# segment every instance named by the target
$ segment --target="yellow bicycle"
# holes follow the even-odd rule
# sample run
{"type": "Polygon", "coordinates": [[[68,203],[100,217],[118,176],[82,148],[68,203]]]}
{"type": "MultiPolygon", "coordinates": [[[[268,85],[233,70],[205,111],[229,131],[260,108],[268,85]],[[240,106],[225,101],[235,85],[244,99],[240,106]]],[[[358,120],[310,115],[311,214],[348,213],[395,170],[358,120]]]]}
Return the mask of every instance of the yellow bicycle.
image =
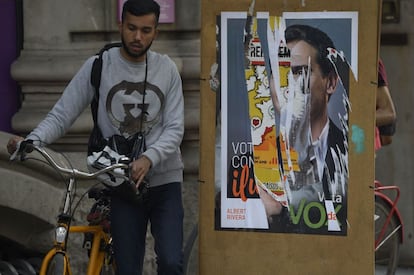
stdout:
{"type": "MultiPolygon", "coordinates": [[[[70,233],[80,233],[90,237],[86,246],[88,250],[89,258],[86,275],[105,274],[114,274],[115,265],[112,259],[112,241],[109,230],[103,225],[98,223],[95,225],[91,224],[83,225],[71,225],[73,214],[72,206],[75,187],[77,179],[96,179],[99,175],[108,174],[128,180],[128,164],[124,163],[119,163],[108,166],[92,173],[81,171],[74,168],[69,168],[63,167],[42,147],[34,145],[29,141],[22,141],[18,146],[16,152],[11,158],[12,160],[18,157],[22,160],[26,159],[26,155],[34,151],[38,152],[48,163],[52,167],[61,174],[68,180],[62,211],[58,216],[55,231],[55,237],[53,246],[43,259],[39,274],[42,275],[68,275],[72,274],[67,249],[67,241],[70,233]],[[118,172],[123,170],[123,174],[118,172]]],[[[108,198],[104,192],[95,192],[92,196],[96,201],[94,207],[109,207],[108,198]]]]}

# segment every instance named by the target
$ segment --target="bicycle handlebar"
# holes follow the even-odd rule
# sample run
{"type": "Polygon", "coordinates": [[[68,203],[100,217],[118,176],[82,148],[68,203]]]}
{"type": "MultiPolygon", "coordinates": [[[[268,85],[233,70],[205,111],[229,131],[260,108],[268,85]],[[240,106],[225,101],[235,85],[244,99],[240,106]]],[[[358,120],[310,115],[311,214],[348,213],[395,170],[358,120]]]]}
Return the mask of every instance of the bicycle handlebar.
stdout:
{"type": "MultiPolygon", "coordinates": [[[[60,172],[75,178],[84,179],[92,179],[96,178],[100,175],[110,172],[115,172],[114,169],[128,169],[128,164],[124,163],[117,163],[103,168],[97,171],[92,173],[79,170],[75,168],[67,168],[60,166],[44,148],[36,145],[30,140],[26,140],[18,142],[15,152],[11,155],[10,160],[15,160],[19,155],[21,161],[25,159],[27,153],[31,153],[32,151],[36,151],[40,153],[47,162],[54,168],[60,172]]],[[[121,174],[117,173],[119,176],[123,176],[121,174]]]]}

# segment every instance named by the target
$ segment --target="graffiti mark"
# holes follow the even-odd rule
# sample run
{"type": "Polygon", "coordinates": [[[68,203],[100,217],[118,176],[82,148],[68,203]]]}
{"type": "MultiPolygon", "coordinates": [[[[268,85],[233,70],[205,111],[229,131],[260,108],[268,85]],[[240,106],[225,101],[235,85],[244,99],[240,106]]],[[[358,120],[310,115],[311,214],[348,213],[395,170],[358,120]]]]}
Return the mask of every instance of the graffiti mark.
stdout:
{"type": "Polygon", "coordinates": [[[361,153],[366,150],[365,149],[364,143],[365,139],[365,134],[363,129],[356,125],[352,125],[352,137],[351,139],[354,144],[355,144],[356,151],[357,153],[361,153]]]}

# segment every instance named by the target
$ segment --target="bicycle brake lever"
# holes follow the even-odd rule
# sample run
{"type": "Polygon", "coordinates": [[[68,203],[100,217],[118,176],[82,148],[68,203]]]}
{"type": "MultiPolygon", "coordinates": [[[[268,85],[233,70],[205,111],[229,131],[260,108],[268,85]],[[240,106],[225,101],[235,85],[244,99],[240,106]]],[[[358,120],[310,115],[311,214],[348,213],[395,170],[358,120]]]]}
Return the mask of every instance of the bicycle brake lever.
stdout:
{"type": "Polygon", "coordinates": [[[22,141],[18,141],[20,142],[17,142],[16,147],[16,149],[10,157],[10,159],[9,157],[10,161],[14,161],[20,153],[20,149],[22,141]]]}
{"type": "Polygon", "coordinates": [[[16,150],[14,152],[10,157],[11,162],[12,161],[15,160],[19,155],[20,157],[19,161],[20,160],[21,161],[25,160],[26,153],[29,153],[33,151],[33,141],[31,140],[25,140],[17,142],[16,146],[16,150]]]}

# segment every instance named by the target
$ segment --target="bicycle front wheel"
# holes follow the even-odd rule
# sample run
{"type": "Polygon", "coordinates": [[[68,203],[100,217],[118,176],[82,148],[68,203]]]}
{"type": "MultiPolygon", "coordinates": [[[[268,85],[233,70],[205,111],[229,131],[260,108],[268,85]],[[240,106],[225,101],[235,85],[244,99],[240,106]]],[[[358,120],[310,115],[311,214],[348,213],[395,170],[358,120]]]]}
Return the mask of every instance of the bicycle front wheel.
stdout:
{"type": "Polygon", "coordinates": [[[68,267],[68,263],[63,253],[56,253],[52,258],[49,263],[47,267],[46,275],[69,275],[68,267]]]}
{"type": "MultiPolygon", "coordinates": [[[[385,240],[385,242],[376,250],[375,255],[375,264],[383,265],[387,267],[387,274],[394,274],[398,266],[399,250],[400,241],[399,236],[400,233],[398,229],[396,232],[392,233],[399,225],[399,224],[395,217],[390,218],[390,222],[386,228],[385,233],[381,241],[385,240]]],[[[388,216],[391,210],[391,206],[381,198],[377,197],[375,199],[375,240],[379,239],[379,235],[386,222],[388,216]]]]}

